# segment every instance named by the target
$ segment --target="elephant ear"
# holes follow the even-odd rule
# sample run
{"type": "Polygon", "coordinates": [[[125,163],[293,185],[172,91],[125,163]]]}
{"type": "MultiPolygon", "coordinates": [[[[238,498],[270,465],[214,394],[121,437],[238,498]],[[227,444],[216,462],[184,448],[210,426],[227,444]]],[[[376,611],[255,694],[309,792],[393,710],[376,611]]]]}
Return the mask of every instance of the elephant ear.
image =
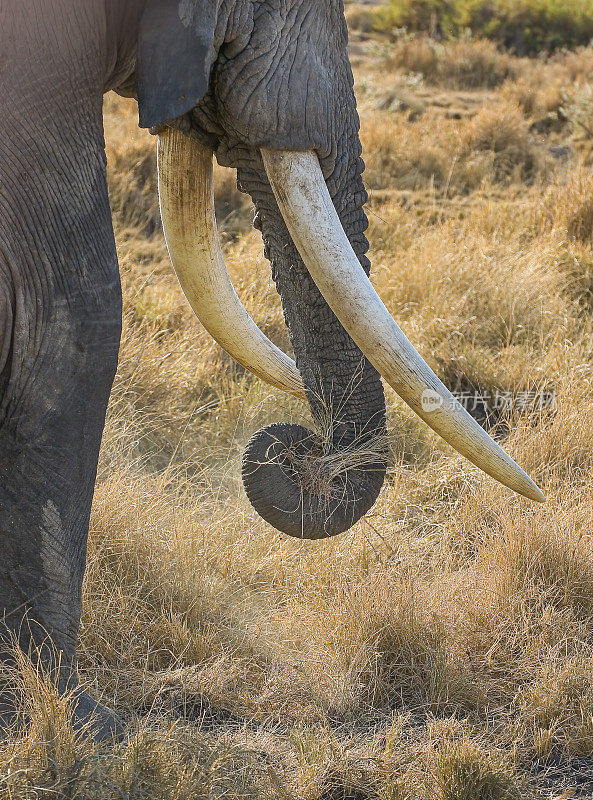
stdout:
{"type": "Polygon", "coordinates": [[[141,127],[149,128],[176,118],[193,108],[206,93],[209,81],[210,55],[215,32],[217,3],[213,0],[148,0],[140,23],[137,60],[136,83],[141,127]]]}

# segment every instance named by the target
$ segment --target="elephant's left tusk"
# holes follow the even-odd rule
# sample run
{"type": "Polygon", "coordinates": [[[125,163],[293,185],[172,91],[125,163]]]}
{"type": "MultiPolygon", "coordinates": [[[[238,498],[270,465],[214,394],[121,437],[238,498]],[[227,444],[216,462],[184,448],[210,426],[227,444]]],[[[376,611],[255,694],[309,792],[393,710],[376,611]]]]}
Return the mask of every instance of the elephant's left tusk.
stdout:
{"type": "Polygon", "coordinates": [[[343,228],[326,185],[317,155],[313,152],[304,152],[261,149],[264,165],[278,204],[293,240],[308,270],[331,309],[363,353],[405,402],[435,431],[465,457],[504,485],[533,500],[544,501],[544,495],[527,474],[488,435],[452,395],[413,347],[387,310],[364,272],[343,228]]]}
{"type": "Polygon", "coordinates": [[[238,362],[268,383],[301,398],[305,397],[302,381],[295,363],[271,342],[260,330],[244,308],[231,283],[225,263],[217,231],[214,206],[212,152],[174,129],[167,129],[158,136],[158,171],[160,207],[165,237],[170,257],[182,288],[196,316],[221,347],[238,362]]]}

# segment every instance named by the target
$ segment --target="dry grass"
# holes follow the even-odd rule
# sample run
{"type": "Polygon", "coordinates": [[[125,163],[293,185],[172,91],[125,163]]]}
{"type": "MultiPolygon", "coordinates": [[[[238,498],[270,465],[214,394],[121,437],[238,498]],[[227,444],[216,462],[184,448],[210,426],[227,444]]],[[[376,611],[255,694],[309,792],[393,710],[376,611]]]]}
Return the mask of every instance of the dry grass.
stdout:
{"type": "Polygon", "coordinates": [[[581,167],[571,172],[567,178],[549,188],[544,194],[541,205],[537,210],[538,222],[543,230],[556,231],[571,242],[591,243],[593,239],[593,177],[589,168],[581,167]]]}
{"type": "Polygon", "coordinates": [[[405,36],[397,42],[390,53],[390,61],[395,67],[405,71],[420,74],[427,83],[452,89],[496,88],[506,80],[515,78],[520,67],[521,61],[507,54],[499,52],[494,44],[487,40],[459,40],[444,44],[423,36],[405,36]]]}
{"type": "MultiPolygon", "coordinates": [[[[537,508],[497,486],[441,443],[389,392],[391,469],[375,509],[349,533],[325,543],[287,540],[256,517],[242,494],[239,475],[241,449],[256,428],[278,419],[307,421],[307,410],[249,376],[219,351],[192,317],[169,268],[156,211],[153,139],[135,129],[133,104],[110,97],[106,103],[110,180],[125,299],[124,329],[119,370],[108,417],[91,528],[80,653],[81,673],[89,689],[126,718],[130,737],[121,744],[95,747],[72,730],[65,700],[23,660],[19,671],[24,707],[34,724],[5,741],[0,750],[0,795],[14,800],[56,797],[154,800],[199,798],[325,800],[507,800],[593,793],[593,372],[591,352],[593,293],[593,220],[588,138],[573,128],[533,135],[532,119],[555,108],[544,96],[547,69],[554,91],[568,90],[568,79],[591,58],[586,51],[529,67],[495,94],[444,94],[419,84],[406,87],[426,109],[420,117],[377,109],[376,98],[388,85],[379,59],[356,76],[361,93],[375,285],[412,340],[450,386],[495,404],[498,391],[508,399],[502,418],[506,449],[546,488],[547,506],[537,508]],[[570,147],[572,159],[551,160],[551,145],[570,147]],[[523,78],[538,96],[531,105],[519,98],[523,78]],[[553,393],[555,404],[541,409],[535,399],[539,390],[553,393]]],[[[251,211],[226,172],[215,171],[229,268],[244,304],[271,339],[288,348],[279,305],[257,235],[247,228],[251,211]]]]}
{"type": "Polygon", "coordinates": [[[462,135],[460,157],[467,159],[474,157],[478,154],[486,154],[491,160],[492,176],[495,182],[504,183],[511,180],[527,183],[532,181],[536,175],[542,175],[546,168],[545,157],[529,138],[529,124],[518,105],[505,101],[484,106],[480,111],[469,123],[462,135]]]}
{"type": "Polygon", "coordinates": [[[461,122],[429,111],[416,118],[408,118],[404,115],[373,109],[367,115],[368,127],[363,129],[363,144],[367,165],[366,182],[371,190],[395,189],[417,191],[423,189],[435,190],[446,195],[466,194],[489,184],[515,184],[522,185],[544,180],[553,172],[555,165],[549,153],[530,131],[530,123],[515,100],[502,99],[480,106],[461,122]]]}

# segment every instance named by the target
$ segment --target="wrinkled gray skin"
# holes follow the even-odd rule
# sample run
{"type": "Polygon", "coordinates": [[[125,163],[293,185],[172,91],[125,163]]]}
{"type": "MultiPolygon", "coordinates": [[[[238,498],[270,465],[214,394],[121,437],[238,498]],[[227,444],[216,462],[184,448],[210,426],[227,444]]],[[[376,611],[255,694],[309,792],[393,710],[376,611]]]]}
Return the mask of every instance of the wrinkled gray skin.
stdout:
{"type": "MultiPolygon", "coordinates": [[[[121,292],[106,184],[101,98],[108,88],[139,97],[141,123],[149,127],[177,117],[173,124],[212,147],[222,164],[238,168],[239,185],[253,197],[266,247],[313,414],[323,424],[332,417],[334,447],[344,448],[384,432],[384,400],[380,379],[333,315],[310,278],[288,234],[263,171],[258,148],[316,149],[334,202],[363,268],[368,271],[361,153],[342,0],[30,0],[2,0],[0,8],[0,606],[4,613],[0,643],[16,635],[24,649],[43,646],[42,655],[52,664],[61,653],[61,685],[75,684],[75,655],[90,508],[107,402],[116,367],[121,323],[121,292]]],[[[384,478],[383,463],[348,474],[330,504],[301,493],[297,475],[276,466],[259,475],[249,467],[260,455],[270,434],[262,433],[250,446],[244,469],[249,497],[268,520],[289,534],[315,538],[345,530],[373,505],[384,478]]],[[[304,438],[303,430],[280,426],[271,432],[287,443],[304,438]]],[[[99,708],[98,737],[117,729],[116,720],[99,708]]],[[[86,719],[94,704],[81,692],[77,720],[86,719]]]]}

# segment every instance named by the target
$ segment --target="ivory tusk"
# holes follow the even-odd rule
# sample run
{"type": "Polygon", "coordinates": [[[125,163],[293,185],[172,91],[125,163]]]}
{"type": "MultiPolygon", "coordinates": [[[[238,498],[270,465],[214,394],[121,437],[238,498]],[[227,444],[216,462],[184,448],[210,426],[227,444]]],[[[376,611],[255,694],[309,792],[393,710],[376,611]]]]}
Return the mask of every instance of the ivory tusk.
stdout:
{"type": "Polygon", "coordinates": [[[452,395],[413,347],[389,313],[364,272],[342,226],[326,185],[317,155],[313,151],[303,152],[262,149],[262,155],[267,174],[281,211],[299,253],[323,296],[346,330],[372,364],[405,402],[437,433],[470,461],[504,485],[535,501],[545,501],[544,495],[532,480],[489,436],[452,395]]]}
{"type": "Polygon", "coordinates": [[[247,313],[233,287],[226,268],[216,225],[214,206],[212,152],[174,129],[167,129],[158,136],[158,173],[160,208],[166,242],[172,263],[182,288],[195,314],[206,329],[224,350],[247,369],[268,383],[301,398],[306,396],[297,365],[270,341],[260,330],[247,313]]]}

